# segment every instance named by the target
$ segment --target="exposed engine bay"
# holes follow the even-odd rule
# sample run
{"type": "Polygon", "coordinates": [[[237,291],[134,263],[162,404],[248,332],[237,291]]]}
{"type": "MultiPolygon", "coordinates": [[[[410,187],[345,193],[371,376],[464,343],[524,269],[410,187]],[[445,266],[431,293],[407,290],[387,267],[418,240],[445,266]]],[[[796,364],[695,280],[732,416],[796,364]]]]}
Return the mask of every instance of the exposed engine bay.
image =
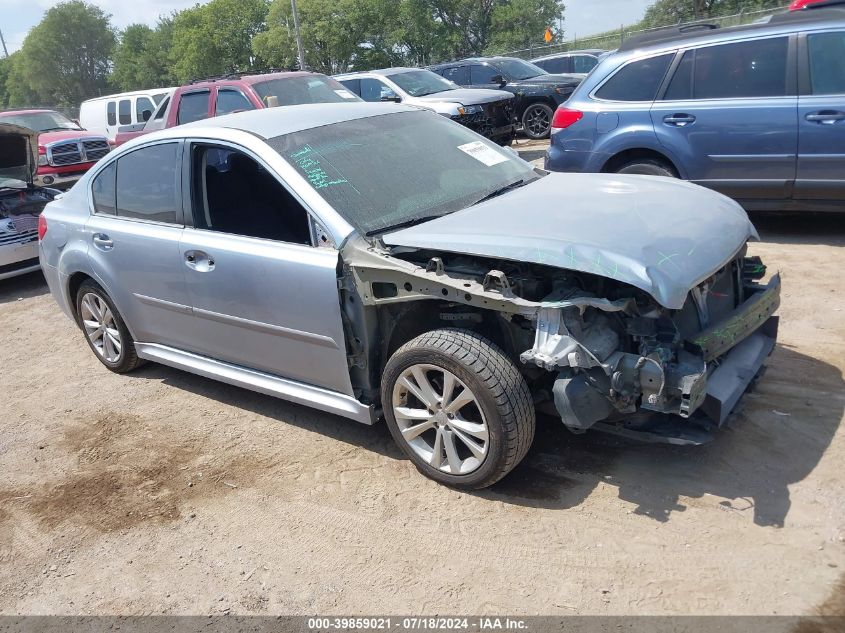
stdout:
{"type": "Polygon", "coordinates": [[[774,346],[778,317],[771,317],[779,303],[779,276],[775,276],[766,287],[757,283],[767,272],[759,258],[745,257],[745,247],[716,272],[690,290],[682,310],[665,308],[645,291],[608,277],[536,264],[401,247],[383,250],[363,242],[346,247],[340,281],[346,325],[351,334],[350,365],[359,370],[356,380],[366,396],[366,381],[378,378],[371,370],[381,359],[364,357],[375,339],[391,340],[394,330],[412,324],[463,327],[482,331],[513,356],[531,387],[537,406],[556,412],[571,431],[582,432],[600,423],[624,433],[642,432],[654,439],[676,443],[701,443],[702,434],[685,432],[690,426],[677,423],[693,416],[701,429],[722,425],[774,346]],[[674,419],[669,432],[666,419],[674,419]]]}

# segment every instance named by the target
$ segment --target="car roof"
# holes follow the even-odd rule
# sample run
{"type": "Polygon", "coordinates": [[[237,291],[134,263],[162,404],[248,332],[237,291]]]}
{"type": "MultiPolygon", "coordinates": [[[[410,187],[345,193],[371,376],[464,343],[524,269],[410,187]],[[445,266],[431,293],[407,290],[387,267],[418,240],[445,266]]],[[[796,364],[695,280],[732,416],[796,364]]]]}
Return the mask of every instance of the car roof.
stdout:
{"type": "Polygon", "coordinates": [[[488,56],[484,57],[471,57],[459,60],[432,65],[430,68],[444,68],[469,62],[473,63],[498,62],[496,61],[515,60],[530,63],[520,58],[504,56],[488,56]]]}
{"type": "Polygon", "coordinates": [[[56,112],[55,110],[45,109],[18,109],[14,110],[8,110],[0,112],[0,116],[4,115],[21,114],[33,114],[50,112],[51,113],[56,112]]]}
{"type": "Polygon", "coordinates": [[[320,74],[307,71],[288,71],[286,72],[275,72],[251,75],[234,75],[215,78],[200,79],[189,83],[181,87],[182,90],[190,90],[200,87],[209,87],[222,84],[254,84],[269,80],[311,76],[319,76],[320,74]]]}
{"type": "Polygon", "coordinates": [[[746,35],[762,35],[792,32],[797,28],[806,28],[812,26],[825,27],[845,24],[845,6],[831,6],[817,9],[778,13],[750,24],[722,28],[715,24],[704,23],[661,29],[626,39],[617,50],[621,53],[642,49],[656,50],[688,45],[697,45],[733,39],[746,35]]]}
{"type": "Polygon", "coordinates": [[[596,56],[607,51],[603,49],[582,49],[580,50],[576,50],[554,53],[531,59],[531,62],[557,58],[562,57],[576,55],[584,55],[584,54],[596,56]]]}
{"type": "Polygon", "coordinates": [[[352,72],[339,74],[334,76],[336,79],[345,78],[352,78],[359,76],[370,74],[370,75],[389,76],[406,72],[415,71],[421,71],[428,70],[423,68],[403,67],[391,67],[391,68],[352,72]]]}
{"type": "Polygon", "coordinates": [[[205,133],[213,134],[215,128],[227,128],[245,131],[266,140],[278,136],[347,121],[403,112],[419,112],[419,108],[393,103],[383,103],[356,102],[352,103],[320,103],[257,109],[193,122],[149,134],[138,138],[178,138],[205,133]]]}

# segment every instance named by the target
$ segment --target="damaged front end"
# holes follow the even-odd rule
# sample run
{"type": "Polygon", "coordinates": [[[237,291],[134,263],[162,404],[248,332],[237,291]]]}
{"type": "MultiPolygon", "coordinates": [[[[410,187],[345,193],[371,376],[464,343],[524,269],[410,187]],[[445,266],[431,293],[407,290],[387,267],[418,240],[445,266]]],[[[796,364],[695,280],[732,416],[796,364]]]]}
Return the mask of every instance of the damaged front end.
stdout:
{"type": "Polygon", "coordinates": [[[717,271],[691,289],[681,309],[669,309],[641,289],[603,276],[541,265],[402,247],[383,249],[362,240],[345,245],[341,293],[358,301],[344,301],[345,317],[357,349],[350,350],[350,365],[362,369],[379,361],[365,356],[374,339],[385,336],[385,323],[411,319],[428,322],[435,317],[440,328],[449,326],[479,328],[510,351],[529,383],[538,407],[556,412],[570,430],[581,433],[592,427],[672,443],[700,443],[709,439],[710,431],[721,425],[759,372],[775,344],[781,278],[776,275],[764,286],[758,283],[766,271],[759,259],[746,257],[744,247],[717,271]],[[386,310],[378,325],[363,335],[366,310],[386,310]],[[422,300],[436,300],[436,309],[422,300]]]}

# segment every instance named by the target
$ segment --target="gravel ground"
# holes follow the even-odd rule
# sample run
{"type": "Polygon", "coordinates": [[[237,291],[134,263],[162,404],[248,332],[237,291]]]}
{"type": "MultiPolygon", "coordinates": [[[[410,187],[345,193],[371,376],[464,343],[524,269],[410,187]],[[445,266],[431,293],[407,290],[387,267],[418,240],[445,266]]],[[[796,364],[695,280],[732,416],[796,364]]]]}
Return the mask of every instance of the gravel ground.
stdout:
{"type": "MultiPolygon", "coordinates": [[[[713,444],[696,448],[642,445],[592,433],[573,437],[554,419],[541,417],[535,443],[524,463],[494,488],[471,495],[450,490],[421,477],[394,447],[384,424],[368,427],[155,364],[123,377],[109,373],[94,359],[77,328],[58,311],[38,273],[0,283],[0,396],[0,614],[408,613],[617,614],[805,614],[829,599],[845,569],[845,434],[841,425],[845,403],[845,296],[839,272],[845,267],[845,226],[841,218],[795,217],[758,219],[764,241],[750,249],[785,274],[780,339],[766,375],[713,444]]],[[[520,151],[537,151],[523,140],[520,151]]]]}

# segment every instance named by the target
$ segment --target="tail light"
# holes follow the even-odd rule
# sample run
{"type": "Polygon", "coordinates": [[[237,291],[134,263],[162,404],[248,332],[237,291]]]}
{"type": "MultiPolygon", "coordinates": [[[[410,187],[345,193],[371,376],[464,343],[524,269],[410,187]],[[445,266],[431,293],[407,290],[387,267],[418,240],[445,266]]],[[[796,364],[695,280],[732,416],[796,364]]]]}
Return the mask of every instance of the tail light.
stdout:
{"type": "Polygon", "coordinates": [[[42,213],[38,218],[38,222],[37,226],[38,236],[39,241],[43,240],[46,234],[47,230],[47,221],[44,215],[42,213]]]}
{"type": "Polygon", "coordinates": [[[578,110],[562,107],[558,107],[554,114],[551,127],[559,129],[564,129],[569,127],[578,121],[583,117],[583,112],[578,110]]]}

